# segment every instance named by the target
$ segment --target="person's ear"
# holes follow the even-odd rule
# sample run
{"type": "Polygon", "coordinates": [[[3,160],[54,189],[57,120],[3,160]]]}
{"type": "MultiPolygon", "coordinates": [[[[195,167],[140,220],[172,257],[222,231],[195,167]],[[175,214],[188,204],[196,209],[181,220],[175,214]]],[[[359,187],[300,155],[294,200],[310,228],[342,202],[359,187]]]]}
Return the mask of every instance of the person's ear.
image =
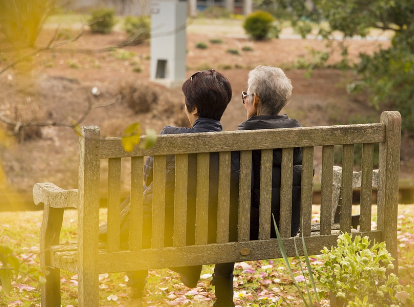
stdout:
{"type": "Polygon", "coordinates": [[[258,109],[261,102],[259,96],[256,94],[254,94],[253,105],[256,109],[258,109]]]}
{"type": "Polygon", "coordinates": [[[192,110],[191,114],[195,116],[198,116],[198,112],[197,107],[194,106],[193,110],[192,110]]]}

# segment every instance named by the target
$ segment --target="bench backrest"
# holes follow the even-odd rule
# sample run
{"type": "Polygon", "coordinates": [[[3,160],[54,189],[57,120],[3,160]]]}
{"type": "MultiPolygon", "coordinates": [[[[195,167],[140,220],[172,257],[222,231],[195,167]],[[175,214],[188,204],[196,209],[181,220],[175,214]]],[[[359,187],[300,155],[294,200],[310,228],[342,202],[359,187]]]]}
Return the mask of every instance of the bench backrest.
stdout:
{"type": "Polygon", "coordinates": [[[361,223],[360,232],[379,241],[385,241],[390,252],[396,257],[396,241],[400,137],[401,118],[398,112],[383,112],[380,123],[373,124],[285,129],[170,135],[160,135],[153,147],[145,150],[137,147],[130,153],[124,151],[119,138],[100,138],[98,127],[83,127],[80,148],[79,195],[79,264],[94,267],[98,250],[100,163],[101,159],[108,159],[108,235],[106,251],[100,256],[107,260],[107,265],[95,269],[104,272],[119,271],[176,266],[276,258],[282,256],[274,239],[270,239],[271,217],[272,161],[273,149],[282,148],[280,207],[280,230],[287,252],[291,256],[295,255],[293,238],[290,238],[291,220],[293,148],[301,147],[303,151],[301,214],[303,220],[301,229],[307,245],[308,253],[317,255],[323,247],[335,245],[338,234],[331,232],[332,192],[334,156],[334,144],[343,146],[342,171],[342,210],[340,230],[351,232],[352,184],[354,153],[354,144],[362,144],[361,223]],[[142,249],[142,230],[143,172],[144,156],[154,156],[154,193],[152,203],[152,249],[142,249]],[[121,158],[131,158],[131,216],[129,242],[129,251],[122,251],[120,247],[120,220],[121,158]],[[213,152],[219,152],[217,244],[207,244],[208,188],[209,156],[213,152]],[[195,245],[186,246],[186,221],[188,154],[197,154],[197,188],[195,245]],[[262,150],[261,168],[259,241],[249,241],[252,157],[252,150],[262,150]],[[175,185],[173,247],[164,247],[166,155],[175,155],[176,170],[175,185]],[[240,151],[240,166],[238,228],[238,242],[229,242],[230,174],[231,151],[240,151]],[[311,231],[313,166],[314,146],[322,146],[322,163],[320,233],[314,236],[311,231]],[[379,143],[378,230],[371,230],[372,177],[374,146],[379,143]],[[124,258],[119,262],[121,253],[124,258]]]}

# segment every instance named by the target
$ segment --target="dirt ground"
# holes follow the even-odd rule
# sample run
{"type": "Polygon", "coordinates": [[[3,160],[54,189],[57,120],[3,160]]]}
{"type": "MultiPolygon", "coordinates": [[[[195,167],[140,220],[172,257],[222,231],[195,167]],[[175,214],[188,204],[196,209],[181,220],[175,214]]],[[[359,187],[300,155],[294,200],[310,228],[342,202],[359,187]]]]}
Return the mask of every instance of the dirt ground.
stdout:
{"type": "MultiPolygon", "coordinates": [[[[45,52],[24,64],[35,67],[31,77],[23,76],[12,70],[0,75],[0,106],[4,117],[26,121],[50,122],[70,124],[79,120],[88,108],[88,98],[95,107],[80,125],[98,125],[103,136],[121,136],[123,131],[130,123],[139,121],[144,129],[151,128],[158,132],[165,125],[187,125],[183,110],[183,96],[180,89],[166,89],[161,86],[148,83],[150,47],[149,43],[110,52],[76,52],[76,49],[97,49],[118,44],[126,38],[124,32],[114,32],[108,35],[99,35],[86,32],[81,38],[58,52],[45,52]],[[138,98],[153,91],[158,97],[158,102],[151,104],[148,111],[136,114],[129,108],[125,100],[119,101],[113,98],[137,82],[139,87],[138,98]],[[93,87],[97,87],[101,95],[95,96],[90,94],[93,87]]],[[[241,91],[246,90],[248,71],[258,65],[270,65],[284,68],[294,87],[292,99],[283,112],[298,120],[305,126],[347,124],[351,121],[369,118],[378,122],[380,113],[366,104],[364,95],[348,95],[345,86],[355,78],[352,72],[335,69],[318,69],[313,71],[311,78],[305,77],[305,70],[296,68],[298,59],[310,60],[309,49],[324,50],[324,43],[318,40],[281,39],[263,42],[253,42],[241,37],[217,36],[189,32],[187,36],[187,77],[199,70],[213,68],[221,72],[230,80],[233,90],[233,98],[222,119],[224,130],[234,130],[246,117],[240,96],[241,91]],[[202,50],[194,47],[198,42],[205,42],[209,48],[202,50]],[[211,38],[220,38],[223,44],[209,44],[211,38]],[[227,49],[238,49],[240,54],[236,55],[228,53],[227,49]],[[241,51],[244,46],[250,46],[253,51],[241,51]]],[[[64,188],[77,188],[78,137],[71,128],[48,126],[34,132],[32,139],[20,144],[9,139],[8,146],[3,146],[1,153],[2,164],[10,185],[29,194],[35,182],[53,182],[64,188]]],[[[414,148],[414,138],[404,134],[403,139],[401,170],[402,177],[413,177],[414,159],[411,153],[414,148]]],[[[351,61],[356,59],[359,52],[371,53],[380,46],[387,47],[389,42],[355,40],[348,42],[351,61]]],[[[340,58],[338,49],[333,55],[329,63],[335,64],[340,58]]],[[[41,40],[47,41],[52,33],[45,33],[41,40]]],[[[0,68],[8,62],[0,60],[0,68]]]]}

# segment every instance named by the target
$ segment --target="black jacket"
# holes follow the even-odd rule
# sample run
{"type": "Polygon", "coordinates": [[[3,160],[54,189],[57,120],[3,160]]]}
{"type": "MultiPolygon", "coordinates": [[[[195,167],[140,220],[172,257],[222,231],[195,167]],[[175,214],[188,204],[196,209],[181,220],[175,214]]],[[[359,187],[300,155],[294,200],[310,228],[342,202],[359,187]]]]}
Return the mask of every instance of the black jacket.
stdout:
{"type": "MultiPolygon", "coordinates": [[[[152,213],[153,177],[153,168],[154,158],[151,156],[147,158],[144,167],[144,184],[143,207],[143,247],[148,249],[151,245],[152,213]]],[[[165,218],[165,246],[172,246],[173,240],[172,236],[174,227],[174,198],[175,176],[175,158],[173,154],[166,157],[166,167],[165,218]]],[[[188,156],[188,179],[187,202],[187,245],[194,245],[195,237],[195,217],[197,186],[197,158],[195,153],[188,156]]],[[[208,239],[209,243],[215,242],[216,234],[216,224],[218,193],[218,154],[213,152],[210,156],[209,188],[209,227],[208,231],[209,235],[208,239]]],[[[160,134],[174,134],[191,133],[214,132],[222,131],[222,127],[219,121],[206,118],[198,118],[191,128],[187,128],[168,126],[164,127],[160,134]]],[[[121,208],[121,231],[123,246],[125,249],[128,241],[129,217],[130,209],[129,198],[123,204],[121,208]]],[[[105,227],[101,227],[100,232],[101,240],[106,240],[106,224],[105,227]]]]}
{"type": "MultiPolygon", "coordinates": [[[[293,176],[292,199],[292,219],[291,236],[296,235],[299,229],[300,221],[301,180],[302,165],[302,152],[301,148],[295,148],[293,158],[293,176]]],[[[260,150],[252,152],[252,162],[253,172],[252,176],[251,213],[251,239],[258,239],[259,219],[260,193],[260,174],[261,152],[260,150]]],[[[278,129],[281,128],[294,128],[301,127],[300,123],[294,119],[290,119],[287,115],[265,116],[253,116],[238,126],[238,130],[278,129]]],[[[272,211],[279,226],[280,217],[280,197],[281,175],[281,171],[282,149],[275,149],[273,152],[272,190],[272,211]]],[[[271,238],[276,236],[272,221],[272,227],[271,238]]]]}

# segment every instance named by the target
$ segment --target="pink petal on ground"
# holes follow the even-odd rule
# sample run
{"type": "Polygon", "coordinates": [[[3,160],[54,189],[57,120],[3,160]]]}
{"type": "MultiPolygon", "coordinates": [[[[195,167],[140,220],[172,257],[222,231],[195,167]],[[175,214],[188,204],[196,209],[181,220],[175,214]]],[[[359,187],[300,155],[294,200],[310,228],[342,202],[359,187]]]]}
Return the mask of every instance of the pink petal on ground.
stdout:
{"type": "Polygon", "coordinates": [[[304,276],[302,275],[298,275],[300,276],[296,276],[295,278],[297,282],[304,282],[305,280],[304,276]]]}
{"type": "Polygon", "coordinates": [[[16,286],[19,290],[19,292],[26,291],[34,291],[36,288],[26,285],[20,284],[22,285],[18,285],[16,286]]]}
{"type": "Polygon", "coordinates": [[[255,273],[255,271],[252,267],[251,269],[247,269],[242,272],[245,273],[252,273],[250,274],[255,273]]]}

